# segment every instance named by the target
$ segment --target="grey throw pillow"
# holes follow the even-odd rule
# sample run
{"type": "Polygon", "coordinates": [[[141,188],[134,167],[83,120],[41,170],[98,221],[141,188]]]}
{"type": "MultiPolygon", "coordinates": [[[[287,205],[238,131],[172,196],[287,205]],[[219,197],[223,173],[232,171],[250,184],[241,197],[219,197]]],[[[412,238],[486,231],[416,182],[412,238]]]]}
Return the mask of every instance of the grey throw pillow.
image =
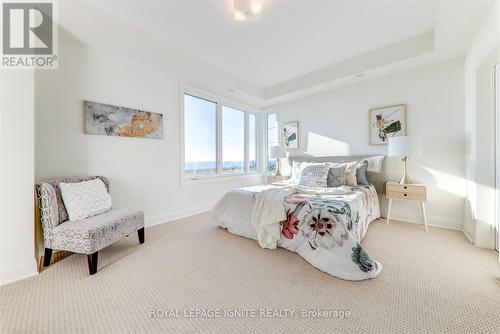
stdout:
{"type": "Polygon", "coordinates": [[[345,185],[345,174],[344,176],[346,166],[344,165],[340,165],[336,166],[330,166],[327,179],[327,187],[337,187],[345,185]]]}
{"type": "Polygon", "coordinates": [[[327,179],[329,167],[324,164],[313,164],[315,165],[310,165],[306,167],[302,170],[300,178],[299,185],[313,187],[327,187],[327,179]]]}
{"type": "Polygon", "coordinates": [[[369,183],[367,179],[366,173],[368,166],[368,161],[366,160],[362,160],[358,165],[356,169],[356,175],[357,183],[363,185],[368,185],[369,183]]]}

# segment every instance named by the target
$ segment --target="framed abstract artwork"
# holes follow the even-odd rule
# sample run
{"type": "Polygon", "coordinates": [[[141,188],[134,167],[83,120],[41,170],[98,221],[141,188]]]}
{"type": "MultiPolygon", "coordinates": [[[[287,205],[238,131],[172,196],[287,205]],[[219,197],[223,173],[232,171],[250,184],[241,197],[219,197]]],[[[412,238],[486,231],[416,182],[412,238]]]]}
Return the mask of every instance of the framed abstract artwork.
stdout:
{"type": "Polygon", "coordinates": [[[375,145],[381,145],[388,144],[389,138],[393,137],[406,135],[406,107],[405,103],[400,105],[396,105],[372,109],[369,112],[369,129],[370,144],[375,145]]]}
{"type": "Polygon", "coordinates": [[[132,137],[158,139],[163,139],[163,116],[162,114],[143,111],[136,109],[105,104],[89,101],[84,101],[85,134],[132,137]]]}
{"type": "Polygon", "coordinates": [[[293,122],[288,122],[283,124],[282,133],[282,138],[286,149],[298,149],[299,147],[299,136],[298,121],[291,121],[293,122]]]}

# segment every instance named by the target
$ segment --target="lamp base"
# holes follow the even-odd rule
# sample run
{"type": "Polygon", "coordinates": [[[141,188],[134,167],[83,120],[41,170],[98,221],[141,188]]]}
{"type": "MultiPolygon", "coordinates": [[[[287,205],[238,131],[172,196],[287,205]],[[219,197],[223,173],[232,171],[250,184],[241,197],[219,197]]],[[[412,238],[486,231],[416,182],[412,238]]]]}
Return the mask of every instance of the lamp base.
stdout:
{"type": "Polygon", "coordinates": [[[409,176],[408,175],[408,163],[409,159],[408,157],[404,157],[402,160],[404,164],[403,176],[402,177],[399,183],[402,184],[412,184],[412,182],[409,176]]]}
{"type": "Polygon", "coordinates": [[[280,164],[280,159],[278,159],[280,158],[276,159],[276,169],[275,176],[283,176],[281,175],[280,164]]]}
{"type": "Polygon", "coordinates": [[[403,175],[403,176],[399,183],[402,184],[411,184],[413,183],[410,178],[406,175],[403,175]]]}

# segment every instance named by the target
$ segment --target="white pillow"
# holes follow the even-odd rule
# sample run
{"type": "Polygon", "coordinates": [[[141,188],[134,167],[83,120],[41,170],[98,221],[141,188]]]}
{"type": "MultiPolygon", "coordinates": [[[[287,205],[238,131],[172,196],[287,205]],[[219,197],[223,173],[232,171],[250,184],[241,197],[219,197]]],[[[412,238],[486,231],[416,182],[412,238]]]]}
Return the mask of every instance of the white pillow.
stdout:
{"type": "Polygon", "coordinates": [[[347,186],[353,186],[353,187],[357,186],[357,182],[356,173],[358,163],[359,162],[356,161],[352,162],[348,162],[344,163],[346,166],[344,174],[345,176],[345,182],[347,186]]]}
{"type": "Polygon", "coordinates": [[[291,171],[291,176],[289,180],[291,182],[297,182],[297,184],[300,180],[302,171],[307,167],[313,165],[325,165],[325,163],[309,162],[299,162],[293,161],[291,171]]]}
{"type": "Polygon", "coordinates": [[[299,185],[305,186],[316,187],[327,187],[327,178],[330,167],[325,164],[312,164],[307,166],[302,170],[300,178],[299,185]]]}
{"type": "Polygon", "coordinates": [[[311,164],[312,163],[306,162],[299,162],[293,161],[291,170],[291,174],[290,181],[297,182],[297,184],[300,180],[301,174],[303,169],[307,166],[311,164]]]}
{"type": "Polygon", "coordinates": [[[383,162],[385,158],[385,156],[381,155],[383,156],[374,156],[365,158],[368,162],[368,166],[367,171],[378,173],[380,173],[382,172],[383,162]]]}
{"type": "Polygon", "coordinates": [[[59,183],[60,188],[63,201],[69,216],[69,220],[73,222],[81,220],[110,210],[112,206],[111,198],[106,189],[104,182],[101,179],[97,178],[92,180],[75,183],[67,183],[63,182],[59,183]]]}

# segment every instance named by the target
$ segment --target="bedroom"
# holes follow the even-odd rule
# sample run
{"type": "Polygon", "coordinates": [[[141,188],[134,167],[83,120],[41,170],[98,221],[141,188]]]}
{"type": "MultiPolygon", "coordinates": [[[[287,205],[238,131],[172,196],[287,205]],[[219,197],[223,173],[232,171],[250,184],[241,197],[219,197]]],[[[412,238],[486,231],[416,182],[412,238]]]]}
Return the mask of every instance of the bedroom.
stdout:
{"type": "MultiPolygon", "coordinates": [[[[44,1],[52,7],[52,54],[41,56],[56,62],[36,69],[2,61],[0,136],[0,331],[8,333],[235,332],[466,332],[499,332],[498,183],[497,121],[500,48],[499,3],[492,1],[225,1],[44,1]],[[77,234],[105,215],[118,209],[129,210],[124,228],[111,236],[106,229],[85,237],[85,250],[57,245],[56,230],[77,234]],[[92,202],[103,209],[91,214],[72,209],[69,192],[91,180],[103,197],[92,202]],[[328,188],[329,172],[338,173],[340,184],[328,188]],[[41,201],[40,189],[54,193],[54,201],[41,201]],[[399,184],[405,169],[404,156],[409,156],[404,184],[399,184]],[[390,123],[380,128],[379,116],[390,123]],[[365,159],[367,183],[362,170],[365,159]]],[[[46,36],[32,25],[28,28],[45,44],[46,36]]],[[[4,43],[2,57],[23,57],[7,52],[4,43]]]]}

